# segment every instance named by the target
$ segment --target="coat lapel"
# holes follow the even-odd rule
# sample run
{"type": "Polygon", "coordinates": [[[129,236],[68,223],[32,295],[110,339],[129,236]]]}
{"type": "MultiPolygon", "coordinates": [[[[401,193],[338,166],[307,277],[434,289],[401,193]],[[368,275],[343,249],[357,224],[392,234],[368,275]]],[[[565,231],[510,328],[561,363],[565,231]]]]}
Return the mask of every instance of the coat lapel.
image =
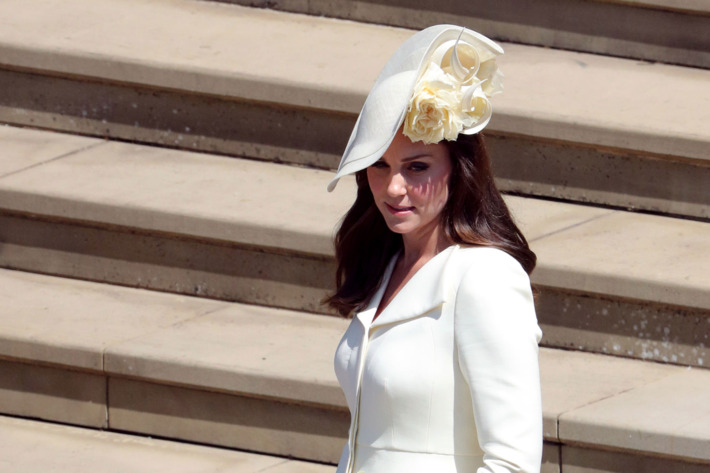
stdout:
{"type": "MultiPolygon", "coordinates": [[[[372,323],[372,328],[398,323],[426,314],[446,301],[445,268],[458,246],[454,244],[435,256],[416,272],[389,304],[372,323]]],[[[369,316],[367,321],[371,322],[384,293],[384,289],[388,284],[394,265],[395,257],[388,267],[387,277],[383,281],[382,285],[366,310],[369,316]]]]}
{"type": "Polygon", "coordinates": [[[374,296],[371,299],[366,308],[356,314],[354,318],[358,319],[363,326],[366,333],[372,323],[372,322],[383,296],[390,279],[392,273],[399,254],[395,254],[392,258],[387,267],[381,284],[374,296]]]}

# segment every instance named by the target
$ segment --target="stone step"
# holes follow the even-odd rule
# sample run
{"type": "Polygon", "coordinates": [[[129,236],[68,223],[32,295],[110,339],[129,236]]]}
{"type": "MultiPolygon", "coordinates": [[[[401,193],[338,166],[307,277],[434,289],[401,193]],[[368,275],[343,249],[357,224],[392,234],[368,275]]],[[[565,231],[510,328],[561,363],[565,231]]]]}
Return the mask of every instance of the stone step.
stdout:
{"type": "Polygon", "coordinates": [[[639,59],[706,68],[710,68],[710,4],[701,0],[605,0],[540,0],[523,5],[514,0],[486,0],[474,2],[457,2],[433,3],[422,0],[405,2],[394,0],[373,1],[351,0],[325,0],[304,2],[300,0],[220,0],[228,3],[377,24],[419,29],[435,24],[450,23],[469,27],[497,40],[639,59]]]}
{"type": "MultiPolygon", "coordinates": [[[[335,168],[364,99],[379,70],[411,30],[192,0],[67,0],[60,5],[51,0],[7,0],[0,5],[0,121],[89,135],[327,168],[335,168]]],[[[501,66],[506,74],[506,92],[494,100],[495,113],[487,132],[489,146],[502,190],[710,220],[710,163],[708,159],[710,108],[710,71],[507,43],[501,66]]],[[[617,5],[609,2],[576,2],[580,4],[617,5]]]]}
{"type": "MultiPolygon", "coordinates": [[[[335,464],[346,438],[349,421],[344,398],[337,385],[332,366],[333,352],[348,323],[345,319],[93,283],[0,269],[0,296],[5,303],[0,309],[0,413],[225,447],[335,464]]],[[[710,469],[710,417],[705,402],[710,384],[710,371],[593,354],[542,348],[540,353],[545,441],[543,472],[576,471],[618,473],[636,471],[655,473],[674,471],[697,473],[710,469]]],[[[0,420],[0,439],[11,434],[0,420]]],[[[10,447],[0,440],[0,449],[10,447]]]]}
{"type": "MultiPolygon", "coordinates": [[[[326,312],[320,302],[333,288],[334,271],[332,231],[354,197],[354,180],[345,178],[333,194],[324,192],[331,172],[31,130],[1,127],[0,140],[5,143],[0,156],[0,266],[4,267],[225,300],[230,300],[310,312],[326,312]]],[[[510,196],[506,199],[540,261],[531,279],[538,288],[538,313],[545,332],[544,345],[695,366],[708,365],[710,326],[710,227],[707,223],[510,196]]]]}
{"type": "Polygon", "coordinates": [[[47,472],[80,473],[323,473],[334,471],[332,466],[293,460],[276,457],[144,437],[55,424],[11,417],[0,416],[0,473],[43,473],[47,472]]]}

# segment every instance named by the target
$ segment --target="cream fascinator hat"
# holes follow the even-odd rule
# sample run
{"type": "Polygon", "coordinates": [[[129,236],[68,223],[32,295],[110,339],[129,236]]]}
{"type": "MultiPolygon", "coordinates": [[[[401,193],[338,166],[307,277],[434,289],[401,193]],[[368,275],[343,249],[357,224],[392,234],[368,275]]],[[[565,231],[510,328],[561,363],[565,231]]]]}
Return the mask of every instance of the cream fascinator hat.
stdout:
{"type": "Polygon", "coordinates": [[[328,186],[328,191],[332,191],[341,177],[364,169],[379,160],[391,143],[399,129],[403,126],[403,133],[415,142],[437,143],[443,140],[455,140],[459,134],[476,134],[489,123],[492,111],[488,98],[502,91],[502,76],[496,65],[496,56],[504,52],[499,45],[475,31],[452,25],[437,25],[422,30],[405,41],[389,60],[377,79],[366,100],[348,142],[335,177],[328,186]]]}

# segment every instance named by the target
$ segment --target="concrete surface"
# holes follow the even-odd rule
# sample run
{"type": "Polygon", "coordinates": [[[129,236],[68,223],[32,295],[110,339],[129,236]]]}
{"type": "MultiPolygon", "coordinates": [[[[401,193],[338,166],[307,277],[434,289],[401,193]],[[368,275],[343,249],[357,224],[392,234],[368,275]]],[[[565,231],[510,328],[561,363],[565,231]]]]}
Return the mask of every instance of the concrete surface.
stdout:
{"type": "Polygon", "coordinates": [[[185,320],[201,316],[227,306],[215,301],[136,290],[130,292],[130,299],[124,298],[125,290],[96,284],[88,286],[83,282],[66,279],[49,278],[31,273],[0,270],[0,299],[4,301],[0,313],[2,336],[0,347],[0,357],[31,360],[37,362],[70,366],[76,369],[99,372],[104,372],[104,353],[108,347],[173,325],[185,320]]]}
{"type": "MultiPolygon", "coordinates": [[[[323,192],[330,175],[323,171],[114,142],[99,142],[65,156],[51,151],[68,137],[52,133],[15,129],[6,156],[19,156],[29,148],[52,159],[39,166],[24,168],[0,178],[0,201],[5,212],[0,217],[0,264],[4,267],[191,295],[313,312],[327,312],[320,302],[334,286],[331,234],[354,195],[353,179],[344,179],[333,194],[323,192]]],[[[705,270],[710,252],[710,227],[705,223],[527,198],[510,196],[506,200],[540,260],[532,281],[539,286],[538,315],[544,330],[543,345],[694,366],[705,366],[710,352],[710,277],[705,270]]],[[[76,345],[84,348],[82,365],[86,369],[100,368],[99,340],[77,340],[76,345]]],[[[7,340],[6,355],[19,357],[33,347],[7,340]]],[[[63,356],[56,347],[44,355],[57,363],[63,356]]],[[[151,323],[173,323],[153,318],[151,323]]],[[[11,283],[6,293],[15,294],[11,283]]]]}
{"type": "Polygon", "coordinates": [[[165,233],[146,233],[135,229],[111,226],[103,228],[79,223],[0,215],[0,266],[9,268],[157,290],[202,297],[319,312],[325,312],[320,302],[334,286],[335,263],[323,257],[274,249],[245,246],[230,242],[197,239],[188,235],[165,233]]]}
{"type": "Polygon", "coordinates": [[[557,430],[560,417],[603,399],[610,398],[625,392],[640,388],[652,382],[679,373],[679,368],[612,357],[600,356],[579,352],[543,349],[540,355],[544,423],[543,428],[546,439],[559,442],[570,439],[557,430]]]}
{"type": "Polygon", "coordinates": [[[667,306],[650,303],[605,297],[590,298],[588,294],[572,292],[545,287],[538,287],[539,292],[535,300],[535,305],[543,333],[542,342],[544,346],[606,354],[692,366],[707,367],[710,359],[710,320],[706,310],[667,306]]]}
{"type": "Polygon", "coordinates": [[[46,76],[32,71],[8,70],[0,68],[0,115],[0,121],[97,137],[150,143],[177,148],[301,164],[325,168],[337,167],[340,156],[355,122],[355,116],[337,111],[288,107],[221,96],[199,94],[169,89],[157,89],[148,85],[130,84],[83,79],[78,81],[73,77],[46,76]]]}
{"type": "Polygon", "coordinates": [[[427,1],[367,0],[286,0],[270,1],[224,0],[230,3],[373,23],[418,29],[434,24],[445,23],[465,25],[495,39],[603,54],[706,67],[710,66],[710,39],[708,35],[708,4],[700,0],[559,1],[545,0],[522,6],[517,1],[479,1],[475,3],[455,2],[433,4],[427,1]]]}
{"type": "Polygon", "coordinates": [[[689,368],[682,372],[656,380],[638,388],[595,402],[560,416],[560,437],[566,440],[592,444],[597,448],[602,445],[627,450],[642,450],[670,457],[682,458],[710,463],[710,408],[707,404],[707,396],[710,391],[710,378],[708,371],[689,368]]]}
{"type": "Polygon", "coordinates": [[[561,461],[564,465],[565,473],[651,473],[710,473],[710,463],[690,462],[677,459],[664,458],[655,456],[647,456],[637,453],[622,452],[605,450],[597,450],[572,446],[562,446],[561,461]]]}
{"type": "Polygon", "coordinates": [[[541,262],[534,276],[534,281],[542,285],[633,299],[704,309],[710,308],[710,274],[706,270],[710,253],[710,226],[706,223],[618,211],[547,237],[533,241],[532,247],[541,262]]]}
{"type": "MultiPolygon", "coordinates": [[[[355,120],[355,115],[314,109],[286,108],[273,104],[251,102],[122,84],[102,83],[0,69],[0,104],[0,120],[36,127],[183,149],[332,169],[336,167],[355,120]]],[[[703,160],[676,159],[672,157],[556,140],[551,140],[488,130],[486,134],[488,147],[500,189],[512,192],[710,219],[710,197],[706,191],[706,183],[710,178],[710,163],[703,160]]]]}
{"type": "Polygon", "coordinates": [[[545,441],[543,444],[542,460],[540,473],[561,473],[560,454],[560,444],[545,441]]]}
{"type": "Polygon", "coordinates": [[[642,7],[657,8],[667,10],[674,10],[703,13],[708,13],[709,9],[707,2],[703,0],[616,0],[620,3],[627,3],[637,5],[642,7]]]}
{"type": "Polygon", "coordinates": [[[658,213],[710,219],[710,203],[707,188],[710,177],[710,163],[703,161],[676,160],[668,156],[654,156],[649,153],[639,154],[567,142],[538,140],[514,135],[486,133],[486,145],[492,160],[497,186],[503,191],[533,196],[537,195],[557,199],[634,209],[647,210],[658,213]]]}
{"type": "MultiPolygon", "coordinates": [[[[0,318],[0,412],[98,427],[106,427],[332,462],[338,459],[348,421],[330,366],[333,346],[347,322],[343,320],[64,280],[1,270],[0,298],[11,301],[0,318]]],[[[341,183],[337,194],[322,198],[329,173],[61,135],[61,139],[36,131],[0,127],[4,148],[0,159],[0,255],[5,265],[213,297],[237,283],[240,300],[274,305],[296,299],[295,308],[313,311],[328,284],[331,230],[352,197],[352,180],[341,183]],[[250,267],[249,274],[224,270],[234,265],[250,267]],[[283,265],[297,268],[296,273],[281,278],[283,265]],[[304,282],[298,272],[320,275],[304,282]]],[[[83,75],[125,88],[130,110],[146,106],[140,97],[149,86],[200,94],[203,109],[216,95],[256,111],[259,99],[278,107],[322,109],[321,123],[340,116],[339,131],[357,109],[379,67],[370,40],[385,60],[409,31],[182,0],[69,2],[45,0],[42,8],[31,12],[14,0],[0,6],[14,11],[0,16],[0,63],[26,70],[0,73],[23,80],[40,70],[83,75]],[[119,9],[126,5],[141,13],[126,31],[119,9]],[[255,45],[253,29],[233,27],[248,24],[268,33],[269,40],[255,45]],[[158,14],[171,20],[171,30],[149,21],[158,14]],[[91,21],[79,26],[75,10],[80,8],[91,21]],[[31,35],[32,25],[43,28],[45,35],[31,35]]],[[[535,279],[549,308],[581,320],[572,339],[586,329],[598,338],[588,343],[598,351],[621,344],[620,355],[641,341],[641,357],[705,366],[710,328],[710,280],[705,273],[710,229],[703,223],[514,197],[507,199],[541,260],[535,279]],[[611,306],[613,323],[633,326],[605,332],[611,306]],[[694,360],[671,360],[681,354],[694,360]]],[[[700,183],[679,200],[677,213],[699,216],[705,207],[698,197],[707,166],[708,72],[509,44],[503,66],[510,79],[491,128],[502,137],[519,133],[542,140],[597,146],[588,162],[614,147],[619,155],[652,154],[663,166],[691,163],[700,183]]],[[[542,348],[541,357],[544,401],[545,471],[584,473],[639,471],[701,472],[709,469],[710,414],[702,407],[710,385],[709,371],[542,348]]],[[[74,113],[101,134],[102,104],[75,102],[74,113]]],[[[214,150],[222,137],[208,141],[178,120],[169,140],[202,140],[203,149],[214,150]]],[[[299,462],[264,463],[249,458],[247,471],[302,471],[299,462]]],[[[271,144],[242,145],[251,157],[271,157],[295,143],[271,144]]],[[[321,165],[332,158],[333,143],[312,141],[302,147],[323,154],[321,165]]],[[[0,453],[0,470],[15,471],[23,465],[0,453]]],[[[121,111],[125,129],[142,130],[129,111],[121,111]]],[[[205,471],[204,454],[179,464],[205,471]]],[[[85,460],[104,453],[96,447],[77,447],[85,460]]],[[[270,108],[262,121],[290,120],[287,112],[277,120],[270,108]]],[[[41,110],[36,116],[50,124],[57,116],[41,110]]],[[[25,113],[3,106],[0,117],[25,113]]],[[[35,76],[47,86],[64,79],[35,76]]],[[[114,86],[95,84],[98,97],[114,86]]],[[[306,465],[304,471],[323,471],[325,467],[306,465]]],[[[190,110],[173,108],[173,115],[187,115],[190,110]]],[[[219,121],[204,122],[205,131],[219,121]]]]}
{"type": "Polygon", "coordinates": [[[106,371],[112,375],[137,377],[167,384],[183,384],[208,387],[220,391],[248,393],[253,396],[288,399],[293,402],[306,403],[342,409],[344,401],[343,394],[332,374],[332,360],[323,353],[334,353],[337,344],[347,325],[347,321],[337,318],[253,306],[231,304],[228,308],[199,317],[121,344],[106,351],[106,371]]]}
{"type": "MultiPolygon", "coordinates": [[[[324,168],[336,167],[364,97],[383,63],[411,30],[189,0],[161,0],[154,2],[73,0],[61,4],[47,0],[28,8],[16,0],[0,5],[0,64],[0,121],[93,136],[324,168]],[[165,23],[141,24],[142,18],[166,18],[165,23]]],[[[710,163],[707,158],[709,99],[705,86],[710,77],[710,71],[611,58],[506,43],[507,52],[501,61],[506,74],[506,93],[495,99],[496,112],[488,129],[501,187],[514,192],[701,218],[710,220],[710,198],[704,188],[710,179],[710,163]]],[[[671,16],[684,14],[603,2],[545,0],[551,3],[522,13],[585,7],[620,9],[637,14],[671,16]]],[[[667,34],[680,32],[700,42],[687,23],[684,28],[654,28],[667,34]]],[[[637,18],[634,24],[653,29],[654,21],[637,18]]],[[[692,21],[708,21],[704,15],[688,15],[692,21]]],[[[624,26],[617,33],[637,32],[624,26]]]]}
{"type": "MultiPolygon", "coordinates": [[[[259,269],[253,274],[243,274],[245,286],[276,279],[284,285],[266,287],[262,292],[285,290],[283,300],[296,296],[300,286],[315,289],[307,297],[306,306],[289,307],[316,311],[317,301],[332,284],[332,268],[323,263],[332,257],[332,231],[354,197],[353,179],[344,179],[333,194],[323,192],[331,174],[322,171],[111,142],[0,179],[0,198],[6,211],[44,217],[47,221],[8,216],[0,232],[4,232],[5,250],[0,256],[5,266],[41,271],[56,259],[60,274],[109,281],[116,277],[124,285],[142,277],[134,271],[127,280],[115,275],[145,263],[202,271],[214,271],[227,261],[222,257],[191,256],[183,246],[185,241],[218,249],[231,245],[273,252],[273,263],[228,265],[241,271],[253,266],[259,269]],[[89,274],[80,272],[92,267],[72,259],[61,260],[72,253],[81,259],[97,253],[100,269],[89,274]],[[278,265],[277,252],[307,259],[288,270],[278,265]],[[70,221],[97,226],[82,231],[102,235],[87,237],[73,230],[70,221]],[[107,265],[107,261],[128,260],[127,267],[107,265]],[[55,230],[66,237],[50,236],[52,225],[67,227],[55,230]],[[133,240],[127,247],[114,242],[124,237],[133,240]],[[144,230],[143,246],[133,243],[144,230]],[[162,254],[174,262],[158,263],[162,254]],[[128,258],[121,258],[125,251],[136,252],[128,258]],[[150,243],[158,237],[162,243],[150,243]],[[203,264],[217,264],[209,269],[203,264]]],[[[710,306],[710,276],[706,270],[710,249],[710,228],[706,223],[522,198],[510,198],[511,207],[539,256],[539,267],[533,275],[534,283],[553,288],[707,310],[710,306]]],[[[176,290],[177,286],[200,287],[200,277],[177,284],[158,284],[157,289],[176,290]]],[[[216,270],[217,275],[231,272],[227,267],[216,270]]],[[[151,287],[149,280],[133,284],[151,287]]],[[[247,299],[254,302],[267,299],[261,296],[247,299]]],[[[223,289],[214,289],[213,297],[223,289]]]]}
{"type": "Polygon", "coordinates": [[[327,195],[325,188],[332,176],[330,172],[129,144],[110,142],[33,169],[0,179],[2,208],[26,212],[32,208],[40,214],[91,221],[155,231],[184,234],[262,247],[285,248],[294,251],[324,255],[332,254],[332,231],[334,224],[351,204],[347,190],[327,195]]]}
{"type": "MultiPolygon", "coordinates": [[[[356,114],[369,87],[384,63],[411,31],[401,29],[252,9],[210,2],[192,2],[188,0],[163,0],[150,2],[106,0],[43,0],[30,6],[19,0],[10,0],[0,5],[0,64],[23,68],[204,94],[356,114]],[[158,16],[170,20],[158,23],[152,20],[158,16]]],[[[489,128],[499,131],[705,160],[710,133],[706,126],[710,100],[706,87],[710,71],[619,59],[512,44],[506,44],[507,54],[501,62],[506,75],[506,93],[495,100],[496,112],[489,128]]]]}
{"type": "Polygon", "coordinates": [[[347,438],[350,417],[346,408],[334,409],[317,406],[292,403],[287,399],[267,399],[245,396],[233,392],[225,393],[116,378],[109,378],[109,427],[115,429],[195,442],[324,462],[337,463],[347,438]]]}
{"type": "MultiPolygon", "coordinates": [[[[253,396],[288,399],[297,402],[343,408],[344,398],[332,374],[332,360],[330,356],[347,325],[344,319],[314,315],[241,304],[235,304],[51,277],[17,271],[0,270],[0,298],[6,302],[0,314],[0,357],[36,364],[51,364],[54,368],[32,366],[38,370],[52,370],[59,366],[96,373],[141,378],[168,384],[181,384],[222,391],[247,393],[253,396]]],[[[21,370],[11,363],[7,369],[21,370]]],[[[15,378],[8,375],[7,382],[15,378]]]]}
{"type": "Polygon", "coordinates": [[[74,371],[65,367],[56,367],[34,364],[32,358],[17,362],[0,359],[0,413],[22,416],[99,428],[104,428],[108,426],[107,407],[107,389],[105,375],[101,374],[74,371]]]}
{"type": "Polygon", "coordinates": [[[101,143],[101,140],[70,135],[52,134],[36,130],[18,128],[0,124],[0,142],[2,142],[2,151],[0,151],[0,178],[8,175],[83,150],[101,143]]]}
{"type": "Polygon", "coordinates": [[[536,308],[543,335],[542,345],[550,347],[614,355],[645,360],[701,367],[707,367],[710,359],[710,319],[706,310],[676,307],[624,299],[614,299],[607,297],[591,297],[587,294],[567,291],[546,287],[538,287],[539,292],[536,298],[536,308]]]}
{"type": "Polygon", "coordinates": [[[110,432],[104,432],[0,416],[0,473],[70,472],[75,473],[292,473],[323,473],[333,471],[333,467],[256,454],[188,444],[110,432]]]}
{"type": "Polygon", "coordinates": [[[584,224],[591,224],[598,219],[613,214],[613,210],[598,207],[564,204],[557,202],[508,195],[504,198],[515,221],[530,243],[546,238],[584,224]]]}
{"type": "MultiPolygon", "coordinates": [[[[336,461],[347,431],[348,415],[332,371],[332,353],[348,320],[222,302],[223,308],[182,320],[170,326],[157,326],[103,348],[103,371],[89,372],[82,367],[48,363],[40,347],[63,347],[66,352],[80,351],[75,342],[78,333],[99,340],[112,337],[116,320],[124,321],[130,305],[184,314],[183,297],[37,275],[2,270],[3,279],[24,278],[25,287],[15,286],[15,290],[36,294],[38,317],[24,316],[28,326],[50,325],[56,312],[59,321],[57,333],[28,329],[13,334],[16,343],[29,342],[36,348],[20,359],[1,361],[0,412],[141,433],[330,462],[336,461]],[[87,307],[75,302],[76,317],[66,318],[61,315],[76,293],[94,302],[87,307]],[[31,290],[54,284],[57,290],[31,290]],[[174,299],[174,310],[163,303],[174,299]],[[119,299],[122,310],[111,310],[119,299]]],[[[683,461],[707,461],[704,452],[710,433],[704,401],[710,381],[710,371],[591,354],[542,348],[540,353],[545,439],[554,444],[585,445],[593,450],[620,449],[640,456],[658,455],[683,461]]],[[[554,469],[555,448],[547,446],[548,467],[554,469]]],[[[12,305],[1,321],[7,321],[13,313],[12,305]]],[[[0,325],[0,342],[4,338],[5,322],[0,325]]],[[[81,357],[64,356],[63,362],[81,357]]]]}

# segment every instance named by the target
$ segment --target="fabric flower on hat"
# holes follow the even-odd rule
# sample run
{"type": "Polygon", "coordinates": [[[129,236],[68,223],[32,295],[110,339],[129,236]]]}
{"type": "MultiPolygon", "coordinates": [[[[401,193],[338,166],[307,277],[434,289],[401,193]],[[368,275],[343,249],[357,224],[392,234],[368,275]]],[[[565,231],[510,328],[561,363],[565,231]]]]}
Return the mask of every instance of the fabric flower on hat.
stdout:
{"type": "Polygon", "coordinates": [[[404,133],[413,141],[423,141],[427,143],[435,143],[444,139],[455,140],[467,118],[461,106],[462,98],[461,88],[457,81],[450,75],[446,73],[436,64],[430,64],[415,88],[405,120],[404,133]]]}
{"type": "Polygon", "coordinates": [[[425,143],[437,143],[443,140],[455,140],[460,133],[475,134],[482,130],[490,120],[492,108],[488,98],[502,91],[502,74],[498,69],[494,53],[457,40],[454,45],[446,48],[443,54],[434,54],[415,87],[407,111],[403,131],[412,141],[421,141],[425,143]]]}

